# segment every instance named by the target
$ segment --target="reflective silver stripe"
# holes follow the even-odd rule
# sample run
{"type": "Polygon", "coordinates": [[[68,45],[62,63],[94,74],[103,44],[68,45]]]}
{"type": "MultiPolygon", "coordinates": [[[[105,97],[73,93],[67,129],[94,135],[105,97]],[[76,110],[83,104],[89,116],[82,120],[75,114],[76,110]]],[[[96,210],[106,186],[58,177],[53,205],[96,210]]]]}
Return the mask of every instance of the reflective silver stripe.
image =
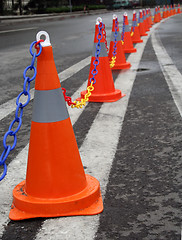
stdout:
{"type": "MultiPolygon", "coordinates": [[[[112,32],[110,41],[115,41],[115,39],[114,32],[112,32]]],[[[116,38],[117,41],[121,41],[121,35],[119,31],[118,32],[118,36],[116,38]]]]}
{"type": "MultiPolygon", "coordinates": [[[[101,45],[101,49],[100,52],[99,57],[107,57],[108,56],[105,44],[106,43],[102,42],[99,44],[101,45]]],[[[96,47],[97,43],[94,43],[93,51],[92,52],[92,56],[95,57],[96,47]]]]}
{"type": "Polygon", "coordinates": [[[125,32],[130,32],[130,29],[129,25],[125,25],[125,32]]]}
{"type": "Polygon", "coordinates": [[[55,122],[67,119],[69,116],[66,106],[64,97],[62,92],[62,88],[57,88],[59,89],[49,90],[35,90],[33,109],[32,121],[42,123],[46,123],[55,122]]]}

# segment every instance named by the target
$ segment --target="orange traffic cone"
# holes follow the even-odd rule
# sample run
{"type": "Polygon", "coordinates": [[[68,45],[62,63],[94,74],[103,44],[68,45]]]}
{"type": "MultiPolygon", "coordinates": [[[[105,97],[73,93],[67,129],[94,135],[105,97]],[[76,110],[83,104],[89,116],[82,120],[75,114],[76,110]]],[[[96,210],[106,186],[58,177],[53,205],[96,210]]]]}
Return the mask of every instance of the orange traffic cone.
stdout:
{"type": "MultiPolygon", "coordinates": [[[[111,69],[109,64],[109,60],[108,55],[106,49],[105,42],[103,36],[103,31],[102,27],[103,23],[101,18],[98,18],[96,23],[95,30],[94,46],[93,51],[94,53],[91,60],[90,71],[88,81],[88,88],[91,84],[92,81],[93,83],[94,89],[91,94],[88,101],[91,102],[113,102],[118,100],[125,95],[122,95],[120,90],[116,89],[115,90],[111,69]],[[97,58],[96,56],[96,46],[99,44],[98,35],[101,34],[100,39],[100,54],[97,58]],[[97,64],[97,68],[95,71],[94,64],[96,62],[100,64],[97,64]],[[93,72],[97,72],[97,73],[94,78],[93,76],[93,72]]],[[[81,98],[84,98],[87,91],[83,91],[82,93],[81,91],[81,98]]],[[[117,58],[116,56],[116,60],[117,62],[117,58]]]]}
{"type": "Polygon", "coordinates": [[[125,55],[123,47],[121,40],[121,35],[119,30],[119,26],[118,19],[116,15],[113,15],[113,21],[111,37],[110,41],[109,56],[109,60],[111,64],[112,62],[112,60],[114,56],[114,53],[116,57],[115,62],[112,67],[112,70],[123,69],[128,69],[132,66],[131,65],[128,61],[127,63],[126,60],[125,55]]]}
{"type": "Polygon", "coordinates": [[[133,43],[131,37],[131,35],[129,25],[127,13],[125,11],[123,18],[123,29],[121,37],[122,35],[122,41],[124,42],[123,46],[125,54],[126,53],[132,53],[137,51],[135,47],[134,49],[133,43]]]}
{"type": "Polygon", "coordinates": [[[53,58],[52,48],[49,41],[46,32],[39,32],[37,36],[45,35],[46,39],[42,48],[42,52],[37,61],[37,75],[35,85],[35,93],[30,139],[27,170],[26,180],[18,184],[13,191],[13,201],[11,210],[9,216],[11,220],[19,220],[40,217],[51,217],[81,215],[93,215],[102,212],[103,208],[99,182],[93,177],[89,175],[85,175],[74,134],[71,122],[67,110],[60,83],[53,58]]]}
{"type": "Polygon", "coordinates": [[[180,4],[178,4],[178,6],[177,13],[180,14],[181,12],[180,4]]]}
{"type": "Polygon", "coordinates": [[[170,16],[173,16],[173,12],[172,5],[170,5],[170,16]]]}
{"type": "Polygon", "coordinates": [[[170,12],[169,5],[167,5],[167,17],[170,17],[170,12]]]}
{"type": "Polygon", "coordinates": [[[149,29],[149,31],[152,26],[152,24],[150,22],[149,9],[146,9],[146,21],[149,29]]]}
{"type": "Polygon", "coordinates": [[[138,26],[136,14],[136,11],[133,11],[133,17],[131,30],[131,34],[132,42],[135,43],[140,43],[144,41],[141,39],[138,26]]]}
{"type": "Polygon", "coordinates": [[[177,14],[176,13],[176,7],[174,3],[173,8],[173,15],[177,14]]]}
{"type": "Polygon", "coordinates": [[[160,6],[158,6],[158,11],[159,21],[163,20],[162,19],[161,15],[160,6]]]}
{"type": "Polygon", "coordinates": [[[150,31],[147,21],[146,12],[143,8],[143,19],[145,32],[150,31]]]}
{"type": "Polygon", "coordinates": [[[165,5],[163,7],[163,13],[162,17],[163,19],[167,18],[167,13],[165,5]]]}
{"type": "Polygon", "coordinates": [[[149,7],[149,21],[151,26],[154,24],[152,18],[151,9],[149,7]]]}
{"type": "Polygon", "coordinates": [[[147,36],[148,35],[145,31],[143,19],[143,13],[141,9],[139,12],[139,22],[138,20],[139,26],[139,30],[140,36],[147,36]]]}
{"type": "Polygon", "coordinates": [[[156,23],[160,22],[158,13],[158,9],[159,8],[155,7],[154,16],[154,23],[156,23]]]}

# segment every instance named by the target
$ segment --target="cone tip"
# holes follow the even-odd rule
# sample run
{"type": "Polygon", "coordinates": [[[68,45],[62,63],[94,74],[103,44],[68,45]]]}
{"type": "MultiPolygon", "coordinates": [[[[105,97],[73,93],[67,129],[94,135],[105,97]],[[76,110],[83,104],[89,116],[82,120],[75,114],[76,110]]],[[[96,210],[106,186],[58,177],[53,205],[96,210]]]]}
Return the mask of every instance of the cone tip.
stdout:
{"type": "Polygon", "coordinates": [[[96,25],[99,25],[100,22],[102,22],[102,18],[100,17],[99,16],[96,20],[96,25]]]}
{"type": "Polygon", "coordinates": [[[133,10],[133,14],[137,13],[135,12],[137,11],[133,10]]]}
{"type": "Polygon", "coordinates": [[[41,42],[42,47],[51,46],[49,35],[46,31],[39,31],[36,36],[36,40],[38,41],[41,40],[41,36],[44,35],[45,37],[45,38],[44,42],[41,42]]]}
{"type": "Polygon", "coordinates": [[[125,11],[124,16],[127,16],[127,12],[126,13],[125,11]]]}

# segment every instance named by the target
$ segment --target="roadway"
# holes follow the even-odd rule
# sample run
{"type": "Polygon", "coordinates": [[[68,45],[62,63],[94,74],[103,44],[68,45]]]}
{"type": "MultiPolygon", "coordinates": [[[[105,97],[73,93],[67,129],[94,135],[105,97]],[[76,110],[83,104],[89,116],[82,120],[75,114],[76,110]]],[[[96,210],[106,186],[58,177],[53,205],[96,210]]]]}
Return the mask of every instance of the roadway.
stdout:
{"type": "MultiPolygon", "coordinates": [[[[181,63],[182,51],[180,41],[182,35],[181,24],[182,14],[171,17],[153,26],[147,37],[143,37],[144,43],[136,45],[137,53],[127,54],[127,59],[132,65],[132,69],[125,71],[113,71],[113,77],[115,81],[115,86],[127,95],[115,103],[90,103],[84,108],[79,110],[68,108],[85,172],[94,176],[100,181],[102,195],[104,203],[104,211],[100,215],[92,216],[66,217],[46,219],[34,219],[18,222],[10,221],[8,216],[12,201],[12,189],[26,177],[26,166],[32,107],[32,101],[24,110],[22,127],[18,133],[18,144],[7,159],[8,171],[6,178],[0,184],[0,214],[0,239],[7,239],[88,239],[155,240],[172,240],[180,239],[181,231],[181,185],[182,177],[181,173],[182,159],[181,150],[182,134],[182,124],[181,120],[182,110],[182,68],[181,63]]],[[[100,15],[106,25],[107,38],[109,43],[113,13],[109,12],[97,15],[85,16],[60,21],[56,20],[41,22],[37,21],[29,23],[25,22],[11,25],[1,25],[0,32],[1,43],[0,48],[0,119],[1,123],[0,150],[3,151],[3,137],[10,123],[14,117],[16,96],[22,91],[23,81],[23,72],[26,66],[30,64],[31,58],[28,51],[30,43],[35,40],[36,33],[40,30],[44,30],[49,33],[53,50],[55,62],[62,86],[66,88],[69,95],[75,99],[86,87],[93,44],[95,20],[100,15]]],[[[117,12],[121,28],[123,11],[117,12]]],[[[131,24],[132,11],[127,11],[131,24]]],[[[34,86],[32,82],[32,100],[34,86]]]]}

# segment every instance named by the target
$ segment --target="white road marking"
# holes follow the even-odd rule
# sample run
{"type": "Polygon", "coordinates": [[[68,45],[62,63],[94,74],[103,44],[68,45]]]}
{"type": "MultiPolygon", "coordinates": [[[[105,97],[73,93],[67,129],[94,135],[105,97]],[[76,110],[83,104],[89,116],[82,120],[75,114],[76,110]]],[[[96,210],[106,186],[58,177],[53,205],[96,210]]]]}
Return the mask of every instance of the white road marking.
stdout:
{"type": "MultiPolygon", "coordinates": [[[[61,82],[65,81],[67,79],[72,76],[76,73],[78,72],[88,65],[91,61],[91,57],[90,56],[73,65],[67,69],[59,73],[58,75],[61,82]]],[[[1,120],[11,113],[16,110],[16,101],[17,97],[14,98],[5,103],[0,105],[0,120],[1,120]]],[[[31,100],[34,98],[34,88],[30,90],[31,100]]],[[[23,102],[23,97],[22,95],[21,101],[23,102]]]]}
{"type": "MultiPolygon", "coordinates": [[[[80,149],[81,158],[83,163],[88,168],[85,172],[94,176],[100,181],[102,195],[104,199],[110,171],[115,154],[125,115],[130,95],[135,78],[140,60],[142,56],[145,45],[151,33],[159,24],[155,24],[151,30],[148,36],[144,38],[143,44],[137,44],[137,53],[132,53],[127,60],[127,61],[131,62],[132,68],[124,72],[121,72],[115,82],[115,87],[122,90],[122,92],[126,94],[126,96],[118,101],[113,103],[104,103],[96,117],[88,133],[85,140],[80,149]]],[[[44,240],[47,236],[51,240],[60,240],[58,239],[66,240],[70,239],[77,240],[93,240],[99,224],[99,214],[94,216],[63,217],[54,219],[48,219],[45,221],[36,238],[38,240],[44,240]]]]}
{"type": "Polygon", "coordinates": [[[158,60],[160,66],[164,76],[166,80],[170,90],[175,103],[180,114],[182,117],[182,77],[181,73],[180,73],[170,57],[167,52],[159,38],[156,38],[156,37],[155,33],[153,33],[151,38],[152,40],[152,44],[158,60]]]}
{"type": "Polygon", "coordinates": [[[4,31],[0,31],[0,34],[9,33],[23,31],[27,31],[37,29],[35,26],[34,28],[30,28],[16,29],[8,30],[4,31]]]}

